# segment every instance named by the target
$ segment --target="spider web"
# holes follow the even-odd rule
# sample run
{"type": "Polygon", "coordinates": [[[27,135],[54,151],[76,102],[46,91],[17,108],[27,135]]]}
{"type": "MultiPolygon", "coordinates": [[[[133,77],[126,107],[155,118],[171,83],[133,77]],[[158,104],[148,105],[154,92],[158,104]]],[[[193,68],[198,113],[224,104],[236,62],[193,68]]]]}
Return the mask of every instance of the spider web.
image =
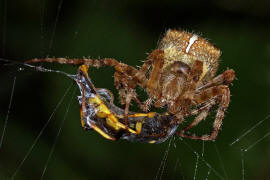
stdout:
{"type": "MultiPolygon", "coordinates": [[[[46,179],[87,179],[91,178],[98,179],[118,178],[123,179],[243,179],[253,179],[257,177],[262,177],[267,170],[257,168],[261,164],[265,164],[264,160],[269,150],[270,125],[269,121],[270,115],[263,115],[259,118],[232,129],[237,133],[231,132],[230,127],[225,125],[230,121],[244,121],[244,119],[235,119],[232,111],[238,107],[229,108],[224,124],[224,128],[216,142],[205,142],[173,137],[163,144],[155,145],[132,143],[123,141],[115,142],[109,142],[93,132],[83,132],[80,127],[78,102],[76,100],[79,91],[68,77],[52,71],[46,73],[38,72],[33,68],[17,65],[1,65],[1,109],[0,113],[1,123],[1,129],[0,154],[3,158],[0,163],[0,178],[23,179],[35,178],[46,179]],[[225,134],[234,134],[225,137],[225,134]]],[[[33,34],[36,46],[35,53],[18,56],[13,60],[22,61],[31,57],[58,56],[74,56],[81,57],[88,54],[81,50],[79,44],[85,32],[91,34],[91,30],[81,32],[81,24],[71,27],[70,42],[67,51],[59,52],[57,47],[67,45],[61,41],[61,35],[68,20],[67,13],[70,9],[65,9],[65,1],[61,0],[56,2],[52,9],[50,2],[43,0],[38,3],[39,19],[36,23],[40,32],[33,34]],[[71,49],[76,53],[70,54],[66,53],[71,49]]],[[[12,42],[11,36],[23,36],[15,31],[16,27],[12,24],[9,16],[13,11],[8,1],[4,0],[2,8],[2,60],[10,59],[13,50],[8,48],[12,42]]],[[[112,75],[112,70],[107,69],[98,71],[90,69],[90,73],[94,79],[97,87],[105,87],[113,90],[113,79],[101,81],[96,77],[101,76],[104,72],[112,75]]],[[[41,64],[46,67],[70,74],[76,73],[76,68],[65,66],[41,64]]],[[[94,44],[100,47],[98,40],[89,35],[91,40],[97,40],[88,43],[88,45],[94,44]]],[[[105,56],[103,50],[99,50],[97,56],[105,56]]],[[[202,126],[209,130],[208,120],[202,126]]],[[[115,52],[120,53],[136,53],[135,51],[129,52],[115,52]]],[[[88,52],[96,50],[93,46],[88,52]]],[[[145,52],[146,48],[137,51],[145,52]]],[[[237,93],[233,91],[235,95],[232,99],[236,98],[237,93]]],[[[264,176],[269,178],[269,173],[264,176]]],[[[94,22],[88,22],[93,26],[94,22]]],[[[114,56],[114,52],[108,56],[114,56]]],[[[236,87],[238,82],[234,82],[236,87]]],[[[132,43],[132,39],[128,40],[132,43]]]]}

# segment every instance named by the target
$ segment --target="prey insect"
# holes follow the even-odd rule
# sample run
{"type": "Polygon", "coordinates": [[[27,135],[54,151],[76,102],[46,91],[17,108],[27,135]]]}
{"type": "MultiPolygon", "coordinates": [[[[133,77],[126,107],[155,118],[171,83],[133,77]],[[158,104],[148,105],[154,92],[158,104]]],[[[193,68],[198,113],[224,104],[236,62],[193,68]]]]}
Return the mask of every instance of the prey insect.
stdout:
{"type": "Polygon", "coordinates": [[[96,89],[90,79],[87,72],[88,68],[86,65],[79,66],[78,75],[73,78],[77,83],[79,87],[81,94],[78,98],[80,106],[80,111],[81,121],[82,127],[86,130],[94,130],[100,134],[105,138],[110,140],[125,139],[131,141],[135,141],[153,143],[159,143],[163,142],[171,136],[176,130],[178,126],[177,124],[173,124],[169,123],[175,118],[167,113],[161,114],[153,112],[145,113],[139,113],[129,112],[128,117],[128,125],[123,124],[125,115],[124,114],[124,110],[118,107],[113,104],[113,96],[109,90],[105,89],[96,89]]]}
{"type": "MultiPolygon", "coordinates": [[[[198,115],[187,127],[180,131],[174,133],[180,136],[193,139],[208,140],[215,140],[221,127],[225,112],[229,105],[230,99],[230,91],[229,86],[235,77],[235,72],[231,69],[224,71],[221,75],[215,76],[219,64],[220,50],[206,40],[195,34],[177,30],[168,30],[160,42],[157,49],[153,50],[149,55],[140,69],[135,68],[111,58],[97,59],[89,59],[85,58],[79,59],[53,58],[42,58],[29,60],[25,63],[50,62],[56,62],[64,64],[83,65],[98,67],[105,66],[113,66],[115,70],[114,79],[116,87],[118,90],[121,104],[125,105],[124,113],[124,120],[123,124],[127,127],[129,126],[129,109],[131,101],[135,101],[143,112],[148,112],[153,105],[157,108],[166,107],[168,112],[169,116],[174,117],[170,122],[170,126],[177,126],[185,121],[185,117],[192,115],[198,115]],[[213,129],[210,135],[188,135],[186,132],[206,118],[209,113],[217,103],[218,105],[217,113],[213,125],[213,129]],[[142,102],[139,98],[135,90],[136,86],[140,86],[147,91],[148,97],[146,101],[142,102]]],[[[130,130],[126,129],[128,133],[132,133],[130,130]]]]}

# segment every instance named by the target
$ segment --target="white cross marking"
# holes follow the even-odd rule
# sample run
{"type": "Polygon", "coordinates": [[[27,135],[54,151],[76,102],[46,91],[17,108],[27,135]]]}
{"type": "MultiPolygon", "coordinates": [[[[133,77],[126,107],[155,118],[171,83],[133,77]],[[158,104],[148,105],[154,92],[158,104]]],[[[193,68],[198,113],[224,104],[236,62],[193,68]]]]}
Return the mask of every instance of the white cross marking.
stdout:
{"type": "Polygon", "coordinates": [[[196,35],[194,35],[190,38],[189,43],[186,49],[186,53],[188,53],[191,47],[198,38],[198,36],[196,35]]]}

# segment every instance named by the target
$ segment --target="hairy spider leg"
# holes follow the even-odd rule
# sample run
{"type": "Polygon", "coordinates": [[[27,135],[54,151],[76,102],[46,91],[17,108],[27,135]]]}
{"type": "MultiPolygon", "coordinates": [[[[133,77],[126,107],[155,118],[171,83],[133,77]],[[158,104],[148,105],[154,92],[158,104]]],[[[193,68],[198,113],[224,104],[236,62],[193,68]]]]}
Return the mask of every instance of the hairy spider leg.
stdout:
{"type": "Polygon", "coordinates": [[[224,84],[225,85],[230,85],[231,83],[235,78],[235,74],[234,70],[230,69],[223,72],[223,73],[217,76],[210,81],[204,85],[201,86],[196,89],[196,91],[198,91],[209,88],[210,87],[211,87],[224,84]]]}
{"type": "Polygon", "coordinates": [[[157,98],[156,97],[160,96],[161,92],[161,89],[159,89],[159,85],[161,77],[163,65],[164,65],[164,54],[163,50],[162,50],[156,49],[158,50],[155,50],[150,54],[149,59],[153,59],[153,69],[150,75],[150,77],[148,81],[147,87],[149,96],[157,98]]]}
{"type": "MultiPolygon", "coordinates": [[[[208,101],[204,102],[204,105],[198,109],[193,110],[189,115],[195,115],[199,113],[200,113],[191,124],[190,124],[181,131],[182,134],[189,129],[195,126],[207,117],[212,107],[216,104],[217,98],[210,98],[208,101]]],[[[206,84],[196,89],[197,91],[209,88],[215,86],[223,84],[229,85],[234,79],[235,78],[235,74],[234,70],[230,69],[231,70],[227,70],[221,74],[216,77],[212,80],[206,84]]],[[[194,105],[196,105],[195,103],[194,105]]]]}
{"type": "Polygon", "coordinates": [[[205,103],[204,102],[204,106],[203,106],[198,109],[195,109],[197,110],[191,112],[190,115],[193,115],[200,114],[196,116],[193,122],[192,122],[186,127],[182,130],[182,132],[186,131],[191,128],[195,126],[207,117],[209,112],[210,112],[211,108],[216,104],[216,100],[215,99],[211,99],[205,103]]]}
{"type": "Polygon", "coordinates": [[[210,135],[204,135],[200,136],[192,135],[192,136],[184,134],[184,130],[179,132],[176,132],[176,134],[182,137],[186,137],[191,139],[210,140],[215,140],[218,134],[220,128],[222,124],[222,120],[224,116],[224,112],[225,112],[229,104],[230,100],[230,91],[227,85],[221,85],[217,86],[211,87],[202,91],[198,94],[194,96],[194,100],[198,103],[196,104],[200,104],[204,102],[209,99],[216,97],[221,96],[221,98],[216,98],[216,103],[220,103],[219,107],[217,111],[216,117],[213,124],[213,129],[210,135]]]}
{"type": "Polygon", "coordinates": [[[153,100],[158,97],[161,93],[161,89],[159,89],[159,85],[162,72],[162,70],[164,62],[164,51],[159,49],[156,49],[151,52],[142,66],[137,72],[132,82],[133,86],[139,85],[143,88],[147,88],[147,90],[149,97],[141,106],[140,109],[144,111],[149,111],[149,107],[151,106],[153,100]],[[148,80],[146,76],[147,73],[151,67],[153,65],[153,69],[150,75],[148,80]]]}
{"type": "MultiPolygon", "coordinates": [[[[133,99],[136,103],[137,103],[140,108],[141,106],[141,102],[138,97],[137,93],[135,92],[135,88],[136,84],[135,84],[131,81],[135,74],[134,71],[126,71],[129,73],[124,73],[117,71],[114,74],[115,85],[118,90],[120,101],[121,105],[125,105],[125,123],[127,126],[128,122],[128,116],[130,104],[133,99]]],[[[120,68],[125,71],[126,70],[124,68],[120,68]]]]}
{"type": "MultiPolygon", "coordinates": [[[[182,130],[182,133],[195,126],[200,122],[206,118],[211,109],[216,103],[216,98],[212,98],[205,102],[203,106],[198,109],[193,109],[189,115],[195,115],[199,114],[191,124],[190,124],[182,130]]],[[[197,90],[201,90],[215,86],[219,85],[224,84],[228,85],[234,80],[235,76],[234,70],[230,69],[231,70],[227,70],[221,74],[216,77],[212,80],[206,84],[198,88],[197,89],[197,90]]],[[[195,103],[194,105],[196,105],[195,103]]]]}

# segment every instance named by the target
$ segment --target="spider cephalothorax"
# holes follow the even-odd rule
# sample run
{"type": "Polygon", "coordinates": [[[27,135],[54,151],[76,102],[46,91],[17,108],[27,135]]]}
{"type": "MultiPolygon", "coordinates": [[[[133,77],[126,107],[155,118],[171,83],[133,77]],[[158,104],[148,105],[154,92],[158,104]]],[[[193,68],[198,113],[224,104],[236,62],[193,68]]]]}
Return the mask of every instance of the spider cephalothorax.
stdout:
{"type": "Polygon", "coordinates": [[[195,34],[177,30],[168,30],[160,42],[157,49],[153,50],[148,56],[146,60],[140,69],[135,68],[111,58],[99,59],[88,59],[84,58],[80,59],[53,58],[35,59],[26,62],[54,62],[77,65],[82,64],[98,67],[103,66],[113,66],[115,70],[114,78],[116,87],[118,90],[121,104],[125,105],[125,109],[124,114],[126,118],[124,124],[129,125],[128,121],[129,107],[132,100],[136,102],[143,111],[149,111],[153,102],[155,107],[160,107],[167,106],[168,113],[175,118],[169,122],[172,124],[178,125],[183,121],[185,117],[192,115],[197,115],[194,121],[180,132],[176,132],[177,136],[188,137],[192,139],[211,140],[215,139],[222,124],[224,113],[228,106],[230,101],[230,91],[228,86],[233,80],[235,75],[233,70],[227,70],[221,74],[215,77],[219,62],[220,52],[218,49],[206,40],[195,34]],[[213,130],[211,134],[202,136],[190,135],[185,135],[187,130],[197,125],[201,120],[205,119],[211,109],[215,104],[219,104],[215,120],[213,126],[213,130]],[[138,99],[135,87],[140,86],[148,92],[148,99],[143,103],[138,99]]]}

